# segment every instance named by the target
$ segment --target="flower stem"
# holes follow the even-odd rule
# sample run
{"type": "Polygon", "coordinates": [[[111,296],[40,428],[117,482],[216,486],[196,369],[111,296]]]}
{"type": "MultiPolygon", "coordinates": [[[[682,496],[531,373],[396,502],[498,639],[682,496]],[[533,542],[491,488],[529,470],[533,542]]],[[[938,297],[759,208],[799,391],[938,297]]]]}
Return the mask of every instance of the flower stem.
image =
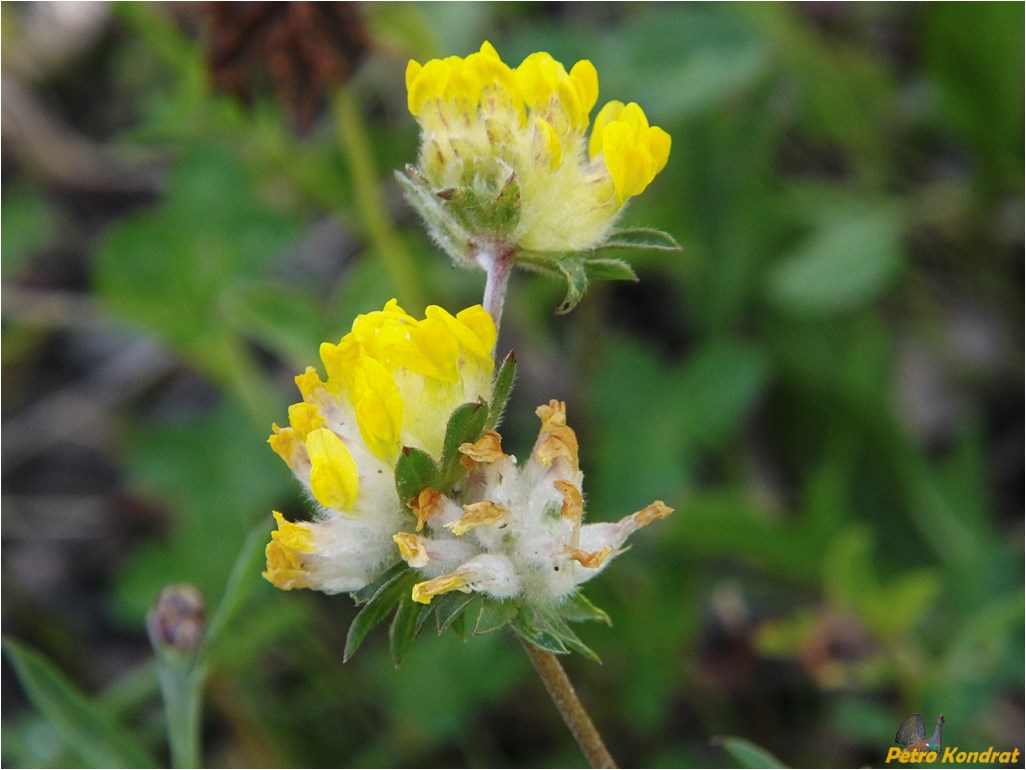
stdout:
{"type": "Polygon", "coordinates": [[[484,309],[490,314],[498,331],[501,321],[505,297],[515,260],[515,248],[507,243],[495,243],[490,249],[480,245],[476,247],[475,259],[486,271],[487,276],[483,302],[484,309]]]}
{"type": "Polygon", "coordinates": [[[164,700],[172,768],[193,768],[201,766],[200,729],[202,706],[202,691],[205,674],[204,667],[158,655],[158,676],[164,700]]]}
{"type": "Polygon", "coordinates": [[[617,767],[587,711],[577,696],[571,683],[559,661],[553,654],[539,649],[521,637],[522,643],[543,683],[569,729],[592,767],[597,768],[613,768],[617,767]]]}

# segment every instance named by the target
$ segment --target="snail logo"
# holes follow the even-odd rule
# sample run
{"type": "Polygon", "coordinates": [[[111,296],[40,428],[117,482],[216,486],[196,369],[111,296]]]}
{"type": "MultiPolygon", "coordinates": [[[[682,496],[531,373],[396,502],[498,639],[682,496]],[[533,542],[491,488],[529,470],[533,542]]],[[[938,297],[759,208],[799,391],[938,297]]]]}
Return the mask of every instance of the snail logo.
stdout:
{"type": "Polygon", "coordinates": [[[903,745],[910,751],[929,752],[937,752],[941,749],[942,737],[942,729],[945,721],[943,715],[937,715],[934,731],[929,739],[925,739],[925,725],[923,717],[918,713],[914,713],[903,720],[895,736],[894,742],[903,745]]]}

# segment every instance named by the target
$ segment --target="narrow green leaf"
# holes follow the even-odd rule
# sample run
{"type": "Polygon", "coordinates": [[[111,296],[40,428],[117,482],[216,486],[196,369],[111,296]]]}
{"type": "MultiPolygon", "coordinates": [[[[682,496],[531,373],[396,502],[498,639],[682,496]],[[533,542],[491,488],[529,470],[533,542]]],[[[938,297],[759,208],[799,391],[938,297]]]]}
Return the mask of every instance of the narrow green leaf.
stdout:
{"type": "Polygon", "coordinates": [[[608,626],[612,625],[609,615],[603,610],[592,603],[579,589],[570,599],[558,608],[560,615],[569,622],[576,622],[595,621],[603,623],[608,626]]]}
{"type": "Polygon", "coordinates": [[[716,745],[722,746],[738,763],[741,768],[784,768],[788,767],[777,758],[761,747],[745,739],[734,737],[716,737],[711,741],[716,745]]]}
{"type": "Polygon", "coordinates": [[[639,278],[631,266],[623,260],[612,258],[594,258],[585,260],[584,265],[585,271],[589,280],[620,280],[634,282],[638,282],[639,278]]]}
{"type": "Polygon", "coordinates": [[[566,314],[573,310],[583,297],[588,285],[588,277],[584,265],[583,259],[577,255],[566,255],[555,264],[567,282],[567,293],[562,303],[556,312],[561,315],[566,314]]]}
{"type": "Polygon", "coordinates": [[[557,637],[567,648],[578,652],[594,662],[601,663],[600,657],[582,641],[559,614],[557,609],[553,609],[538,613],[538,618],[548,631],[557,637]]]}
{"type": "Polygon", "coordinates": [[[268,524],[259,524],[249,533],[234,564],[219,604],[208,625],[203,648],[204,652],[215,649],[225,629],[247,599],[259,579],[261,565],[264,559],[264,543],[269,537],[268,524]]]}
{"type": "Polygon", "coordinates": [[[511,622],[516,616],[519,610],[519,605],[513,601],[502,601],[486,599],[483,603],[473,631],[475,635],[485,634],[498,630],[511,622]]]}
{"type": "Polygon", "coordinates": [[[461,616],[471,603],[478,599],[478,595],[472,593],[450,592],[434,603],[437,603],[436,618],[438,633],[442,634],[461,616]]]}
{"type": "Polygon", "coordinates": [[[615,229],[594,251],[625,248],[646,250],[669,251],[681,251],[682,247],[669,233],[653,228],[636,227],[615,229]]]}
{"type": "Polygon", "coordinates": [[[483,434],[489,415],[488,404],[482,400],[475,403],[467,403],[456,407],[449,418],[443,443],[442,458],[441,488],[446,491],[458,479],[464,470],[461,466],[459,448],[462,444],[476,441],[483,434]]]}
{"type": "Polygon", "coordinates": [[[462,640],[466,641],[467,633],[466,612],[461,612],[453,617],[448,627],[462,640]]]}
{"type": "Polygon", "coordinates": [[[399,561],[383,573],[371,583],[363,588],[351,594],[357,605],[363,605],[370,601],[385,584],[391,582],[395,577],[409,569],[408,565],[405,562],[399,561]]]}
{"type": "Polygon", "coordinates": [[[516,374],[516,355],[511,351],[503,361],[495,378],[492,400],[485,426],[485,430],[491,430],[500,424],[511,392],[514,385],[516,374]]]}
{"type": "Polygon", "coordinates": [[[421,625],[419,621],[421,617],[429,614],[430,606],[414,602],[411,595],[406,595],[401,600],[392,621],[389,633],[390,650],[395,666],[399,667],[406,655],[421,625]]]}
{"type": "Polygon", "coordinates": [[[517,633],[533,645],[543,650],[557,654],[566,654],[570,651],[553,632],[539,625],[537,619],[531,611],[522,611],[517,614],[514,626],[517,633]]]}
{"type": "Polygon", "coordinates": [[[395,471],[396,487],[399,499],[404,505],[419,494],[425,487],[432,487],[436,488],[440,486],[439,471],[434,461],[425,451],[412,447],[404,447],[399,456],[395,471]]]}
{"type": "Polygon", "coordinates": [[[401,600],[409,594],[418,577],[412,569],[406,569],[384,584],[373,597],[361,610],[351,624],[347,637],[343,658],[343,662],[348,661],[355,653],[369,632],[384,620],[401,600]]]}
{"type": "Polygon", "coordinates": [[[516,261],[519,266],[523,267],[555,277],[561,274],[558,267],[559,261],[563,258],[563,254],[559,252],[547,252],[525,250],[518,250],[516,254],[516,261]]]}
{"type": "Polygon", "coordinates": [[[79,691],[48,661],[36,652],[10,639],[4,639],[3,647],[29,699],[69,745],[74,747],[91,766],[102,768],[125,767],[155,767],[154,760],[102,710],[79,691]]]}

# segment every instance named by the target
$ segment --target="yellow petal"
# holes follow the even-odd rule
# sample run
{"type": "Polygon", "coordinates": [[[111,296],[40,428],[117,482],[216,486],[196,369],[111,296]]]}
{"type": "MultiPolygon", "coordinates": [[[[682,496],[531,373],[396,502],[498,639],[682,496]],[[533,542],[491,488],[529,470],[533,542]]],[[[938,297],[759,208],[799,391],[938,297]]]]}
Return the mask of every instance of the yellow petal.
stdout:
{"type": "Polygon", "coordinates": [[[542,424],[541,431],[548,431],[552,425],[566,425],[566,406],[564,402],[553,399],[548,404],[537,407],[535,413],[541,420],[542,424]]]}
{"type": "Polygon", "coordinates": [[[296,588],[307,588],[311,586],[308,575],[299,552],[309,550],[310,544],[305,536],[292,529],[304,529],[299,525],[286,522],[279,512],[273,512],[280,529],[271,533],[271,541],[265,547],[266,569],[261,575],[278,588],[284,590],[290,590],[296,588]]]}
{"type": "Polygon", "coordinates": [[[303,373],[295,377],[295,382],[304,400],[308,402],[312,401],[315,393],[326,385],[321,380],[317,372],[312,366],[308,366],[303,373]]]}
{"type": "Polygon", "coordinates": [[[495,523],[507,516],[508,510],[502,506],[490,501],[483,501],[475,503],[464,505],[464,515],[459,519],[443,525],[458,536],[462,536],[471,529],[483,525],[495,523]]]}
{"type": "Polygon", "coordinates": [[[457,590],[469,593],[465,579],[456,574],[448,574],[414,585],[412,592],[413,601],[424,604],[429,604],[432,597],[457,590]]]}
{"type": "Polygon", "coordinates": [[[442,500],[442,493],[430,487],[426,487],[420,491],[416,497],[410,499],[406,504],[413,512],[417,519],[417,524],[416,531],[421,532],[427,521],[436,511],[441,504],[442,500]]]}
{"type": "Polygon", "coordinates": [[[408,90],[412,87],[413,83],[423,68],[421,64],[411,59],[408,63],[405,74],[405,78],[406,86],[408,90]]]}
{"type": "Polygon", "coordinates": [[[571,548],[567,548],[565,552],[571,559],[579,562],[582,566],[592,569],[599,567],[603,564],[612,551],[612,547],[606,546],[601,551],[589,552],[571,548]]]}
{"type": "Polygon", "coordinates": [[[515,72],[517,86],[524,101],[533,108],[548,103],[554,93],[561,78],[565,78],[566,74],[561,64],[555,61],[550,54],[543,52],[538,52],[530,55],[518,66],[515,72]]]}
{"type": "Polygon", "coordinates": [[[389,461],[394,459],[399,450],[399,436],[402,423],[402,401],[397,385],[387,370],[377,361],[364,357],[357,362],[353,371],[353,383],[349,392],[355,408],[357,423],[365,443],[379,458],[389,461]]]}
{"type": "Polygon", "coordinates": [[[454,317],[443,308],[433,305],[428,307],[425,312],[426,318],[442,321],[464,348],[473,355],[490,370],[491,355],[495,345],[497,334],[495,324],[489,313],[479,304],[461,311],[454,317]]]}
{"type": "Polygon", "coordinates": [[[569,481],[561,480],[557,480],[553,482],[554,487],[563,495],[563,501],[560,512],[561,516],[575,523],[580,523],[583,517],[583,497],[580,489],[569,481]]]}
{"type": "Polygon", "coordinates": [[[501,448],[501,435],[494,431],[486,431],[476,442],[461,444],[457,451],[476,462],[487,463],[495,462],[505,456],[501,448]]]}
{"type": "Polygon", "coordinates": [[[281,457],[291,469],[295,470],[295,462],[297,458],[297,452],[302,443],[297,431],[291,427],[281,428],[276,424],[272,424],[273,432],[268,441],[273,451],[281,457]]]}
{"type": "Polygon", "coordinates": [[[310,489],[313,496],[320,504],[326,507],[346,511],[350,511],[357,498],[359,487],[359,480],[356,465],[349,450],[338,436],[328,428],[320,428],[310,433],[306,440],[306,445],[311,461],[310,489]]]}
{"type": "Polygon", "coordinates": [[[549,166],[550,170],[554,170],[558,168],[562,160],[562,152],[559,135],[550,123],[542,118],[537,118],[536,125],[538,131],[541,138],[541,143],[547,156],[549,157],[549,166]]]}
{"type": "Polygon", "coordinates": [[[674,511],[660,500],[652,503],[631,515],[637,528],[641,528],[646,526],[656,520],[665,519],[674,511]]]}
{"type": "Polygon", "coordinates": [[[591,111],[597,101],[599,90],[597,71],[590,60],[581,60],[576,63],[570,72],[570,76],[579,94],[582,105],[586,115],[591,111]]]}
{"type": "Polygon", "coordinates": [[[603,140],[605,127],[610,123],[616,120],[625,107],[623,103],[619,101],[610,101],[601,109],[595,119],[589,144],[589,157],[593,158],[603,151],[603,140]]]}
{"type": "Polygon", "coordinates": [[[415,568],[420,568],[424,566],[428,563],[429,559],[423,538],[414,534],[401,532],[394,535],[393,539],[399,548],[401,557],[406,561],[409,566],[415,568]]]}
{"type": "Polygon", "coordinates": [[[325,421],[318,409],[315,405],[304,402],[290,406],[288,411],[290,424],[298,433],[301,438],[305,438],[310,432],[323,426],[325,421]]]}
{"type": "Polygon", "coordinates": [[[538,443],[533,454],[534,459],[542,465],[549,468],[556,459],[561,457],[566,458],[574,471],[579,470],[579,448],[575,432],[570,427],[563,425],[553,425],[550,430],[538,443]]]}
{"type": "Polygon", "coordinates": [[[621,203],[643,191],[665,165],[668,159],[671,141],[669,135],[659,127],[651,127],[642,109],[635,102],[624,106],[612,102],[603,108],[596,120],[590,143],[590,151],[593,157],[601,151],[621,203]]]}

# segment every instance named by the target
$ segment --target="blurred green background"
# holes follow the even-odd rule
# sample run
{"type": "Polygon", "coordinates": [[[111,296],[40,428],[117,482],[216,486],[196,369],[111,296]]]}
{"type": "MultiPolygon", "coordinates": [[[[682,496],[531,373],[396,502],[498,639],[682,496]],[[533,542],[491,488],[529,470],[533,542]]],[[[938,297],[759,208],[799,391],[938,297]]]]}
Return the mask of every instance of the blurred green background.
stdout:
{"type": "MultiPolygon", "coordinates": [[[[580,437],[590,520],[613,520],[661,497],[678,511],[646,532],[587,592],[615,624],[579,630],[604,664],[571,658],[564,665],[623,766],[734,766],[716,737],[741,735],[795,766],[879,765],[906,714],[946,715],[945,744],[968,750],[1023,747],[1023,4],[361,4],[354,8],[270,4],[237,16],[213,5],[3,4],[3,633],[43,656],[159,764],[167,761],[159,699],[143,623],[162,586],[191,581],[215,608],[248,531],[272,525],[270,510],[303,511],[296,483],[264,441],[296,395],[291,379],[362,313],[395,296],[415,315],[431,302],[456,310],[480,300],[484,276],[451,268],[429,243],[391,175],[417,156],[417,126],[405,109],[405,62],[474,51],[488,38],[511,65],[539,49],[567,64],[589,57],[600,72],[600,100],[637,101],[674,139],[669,165],[621,221],[669,230],[684,246],[680,255],[628,254],[642,282],[594,287],[573,315],[554,317],[563,287],[525,272],[515,276],[498,349],[515,349],[521,372],[504,431],[506,447],[527,451],[537,403],[563,398],[580,437]]],[[[340,655],[354,607],[349,597],[276,591],[252,572],[249,599],[227,630],[207,688],[203,735],[208,766],[583,766],[583,761],[512,637],[424,636],[395,670],[381,630],[343,667],[340,655]]],[[[7,660],[3,670],[3,766],[94,765],[66,723],[33,709],[7,660]]]]}

